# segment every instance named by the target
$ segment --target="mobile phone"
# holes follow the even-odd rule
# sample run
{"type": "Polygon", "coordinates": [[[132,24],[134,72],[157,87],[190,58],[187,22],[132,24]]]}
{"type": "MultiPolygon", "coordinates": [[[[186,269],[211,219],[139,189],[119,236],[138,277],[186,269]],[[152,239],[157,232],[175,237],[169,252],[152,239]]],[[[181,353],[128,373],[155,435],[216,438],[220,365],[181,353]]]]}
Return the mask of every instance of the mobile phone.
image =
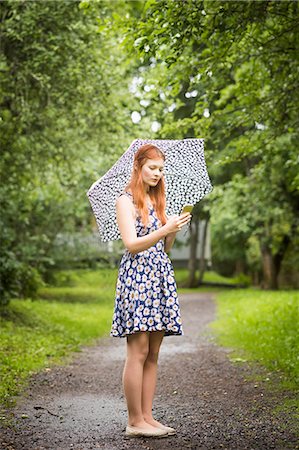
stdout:
{"type": "Polygon", "coordinates": [[[189,204],[185,204],[183,207],[182,212],[181,210],[181,214],[188,212],[191,213],[193,208],[193,205],[189,204]]]}

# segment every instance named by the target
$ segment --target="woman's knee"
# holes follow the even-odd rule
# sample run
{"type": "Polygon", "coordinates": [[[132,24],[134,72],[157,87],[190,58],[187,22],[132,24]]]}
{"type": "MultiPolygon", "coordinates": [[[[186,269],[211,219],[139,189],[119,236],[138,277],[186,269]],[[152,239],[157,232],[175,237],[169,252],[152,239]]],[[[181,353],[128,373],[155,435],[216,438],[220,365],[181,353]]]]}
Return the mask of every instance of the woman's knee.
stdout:
{"type": "Polygon", "coordinates": [[[147,333],[141,332],[143,333],[136,333],[136,335],[129,336],[127,342],[127,357],[131,359],[131,358],[136,359],[140,361],[144,361],[147,359],[149,351],[149,339],[147,333]]]}
{"type": "Polygon", "coordinates": [[[154,332],[150,335],[149,344],[149,349],[148,353],[147,360],[148,361],[155,363],[159,360],[158,359],[160,348],[164,335],[164,331],[162,332],[154,332]]]}
{"type": "Polygon", "coordinates": [[[159,348],[150,348],[147,356],[146,361],[152,363],[157,363],[159,355],[159,348]]]}

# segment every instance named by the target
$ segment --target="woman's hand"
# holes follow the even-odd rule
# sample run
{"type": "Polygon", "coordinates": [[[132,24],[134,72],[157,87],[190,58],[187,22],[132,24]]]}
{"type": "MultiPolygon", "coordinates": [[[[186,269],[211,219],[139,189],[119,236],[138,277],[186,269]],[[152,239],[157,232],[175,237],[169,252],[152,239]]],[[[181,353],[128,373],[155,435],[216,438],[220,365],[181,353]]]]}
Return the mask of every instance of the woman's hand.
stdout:
{"type": "Polygon", "coordinates": [[[177,215],[169,216],[167,223],[164,226],[167,231],[167,234],[174,233],[176,233],[182,229],[182,227],[190,222],[192,215],[188,212],[185,213],[180,215],[177,215]]]}

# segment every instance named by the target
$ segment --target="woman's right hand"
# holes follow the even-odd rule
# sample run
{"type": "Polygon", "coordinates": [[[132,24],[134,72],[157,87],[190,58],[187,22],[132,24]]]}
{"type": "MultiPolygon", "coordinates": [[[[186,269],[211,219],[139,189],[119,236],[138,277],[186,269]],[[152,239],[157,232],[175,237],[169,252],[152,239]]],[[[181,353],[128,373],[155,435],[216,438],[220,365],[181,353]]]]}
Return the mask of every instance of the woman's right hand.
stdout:
{"type": "Polygon", "coordinates": [[[167,234],[171,233],[178,232],[182,229],[182,227],[190,222],[192,215],[188,212],[185,213],[180,215],[175,215],[169,216],[167,223],[164,226],[167,231],[167,234]]]}

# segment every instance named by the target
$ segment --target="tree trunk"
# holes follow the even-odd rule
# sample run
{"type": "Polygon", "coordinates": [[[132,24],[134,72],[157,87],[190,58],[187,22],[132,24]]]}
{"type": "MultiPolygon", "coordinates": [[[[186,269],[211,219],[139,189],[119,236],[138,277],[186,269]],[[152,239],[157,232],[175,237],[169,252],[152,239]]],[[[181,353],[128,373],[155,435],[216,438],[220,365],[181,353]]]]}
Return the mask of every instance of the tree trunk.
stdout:
{"type": "Polygon", "coordinates": [[[260,284],[260,274],[258,270],[253,270],[255,271],[251,272],[251,280],[253,285],[255,286],[259,286],[260,284]]]}
{"type": "Polygon", "coordinates": [[[290,241],[290,237],[286,235],[283,239],[277,253],[273,254],[269,245],[267,244],[260,244],[262,258],[263,276],[263,288],[276,290],[279,288],[278,279],[282,261],[285,254],[290,241]]]}
{"type": "Polygon", "coordinates": [[[198,285],[202,285],[201,284],[203,280],[204,273],[206,269],[205,251],[206,243],[207,231],[209,220],[209,218],[208,218],[202,222],[204,223],[203,227],[203,232],[201,246],[201,250],[199,262],[199,274],[198,285]]]}
{"type": "Polygon", "coordinates": [[[196,261],[197,248],[199,229],[199,217],[194,216],[191,221],[190,224],[190,251],[188,265],[188,272],[189,270],[188,279],[188,287],[196,287],[196,275],[197,259],[196,261]]]}
{"type": "Polygon", "coordinates": [[[261,247],[262,264],[263,272],[263,278],[262,287],[265,289],[278,289],[278,282],[277,277],[275,273],[274,261],[272,253],[270,247],[266,244],[262,244],[261,247]]]}
{"type": "Polygon", "coordinates": [[[244,260],[240,259],[237,259],[235,263],[235,269],[234,273],[236,276],[240,274],[245,273],[246,269],[244,260]]]}

